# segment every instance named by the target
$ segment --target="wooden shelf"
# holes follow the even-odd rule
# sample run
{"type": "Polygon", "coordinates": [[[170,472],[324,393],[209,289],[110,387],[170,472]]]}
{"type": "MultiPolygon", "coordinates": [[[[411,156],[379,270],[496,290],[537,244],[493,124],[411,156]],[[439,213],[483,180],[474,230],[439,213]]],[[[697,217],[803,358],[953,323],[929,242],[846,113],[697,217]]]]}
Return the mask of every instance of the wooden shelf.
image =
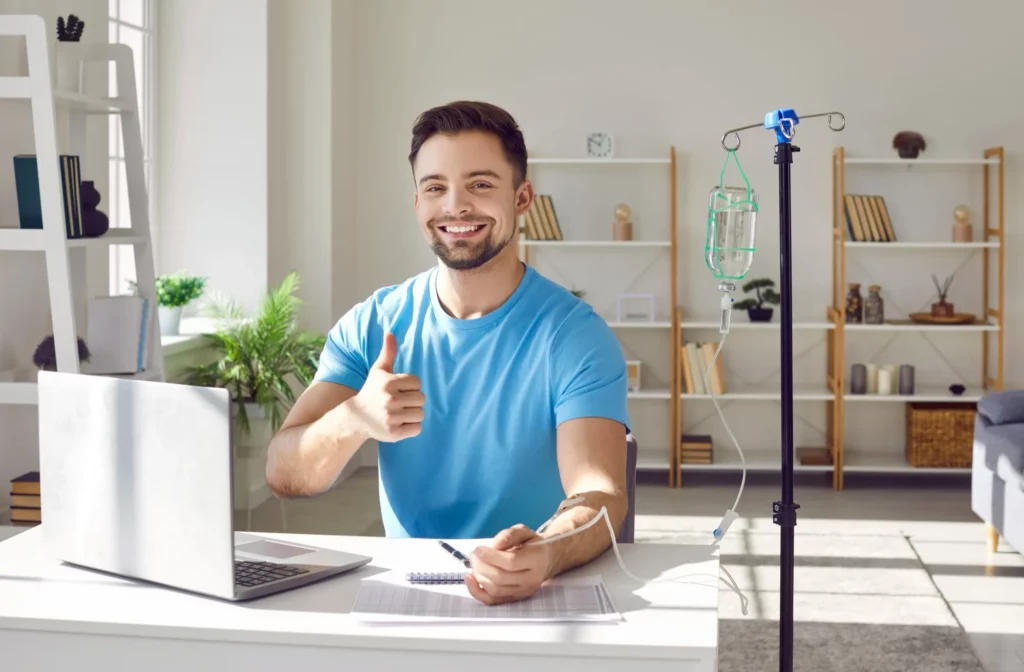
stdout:
{"type": "MultiPolygon", "coordinates": [[[[777,387],[761,387],[750,389],[733,391],[722,394],[717,394],[713,397],[719,401],[781,401],[781,390],[777,387]]],[[[831,390],[824,386],[794,385],[794,401],[831,401],[836,397],[831,390]]],[[[711,400],[712,394],[699,394],[681,393],[679,398],[698,400],[702,399],[711,400]]]]}
{"type": "Polygon", "coordinates": [[[991,158],[962,157],[905,159],[892,157],[857,157],[845,156],[843,161],[845,165],[864,165],[883,166],[887,165],[908,166],[922,165],[929,166],[951,166],[964,165],[971,166],[1000,165],[999,159],[991,158]]]}
{"type": "Polygon", "coordinates": [[[898,241],[888,242],[874,242],[852,241],[846,240],[843,245],[849,249],[865,248],[874,249],[904,250],[919,249],[979,249],[1000,247],[1000,241],[945,242],[941,241],[905,242],[898,241]]]}
{"type": "Polygon", "coordinates": [[[528,247],[572,247],[576,248],[585,247],[618,248],[624,249],[658,247],[670,247],[674,244],[670,241],[656,240],[646,241],[580,240],[542,240],[520,239],[520,245],[528,247]]]}
{"type": "MultiPolygon", "coordinates": [[[[832,151],[832,307],[829,312],[839,320],[827,355],[830,381],[837,381],[842,392],[833,406],[831,438],[840,468],[834,473],[834,488],[843,488],[843,473],[970,474],[970,468],[918,468],[907,464],[901,450],[890,454],[858,451],[845,446],[846,406],[855,404],[862,412],[872,404],[904,404],[917,402],[952,403],[975,403],[991,391],[1002,389],[1004,364],[1005,276],[1004,147],[989,147],[974,157],[943,157],[911,159],[849,156],[841,145],[832,151]],[[980,166],[981,203],[975,204],[981,215],[977,224],[983,240],[965,242],[943,241],[855,241],[845,239],[848,234],[844,203],[847,192],[846,169],[848,165],[891,167],[980,166]],[[847,286],[847,253],[882,249],[891,253],[914,251],[980,251],[982,259],[980,277],[982,304],[972,307],[977,319],[969,324],[937,324],[919,323],[906,319],[890,319],[881,325],[842,322],[847,286]],[[988,387],[969,385],[961,396],[952,395],[947,385],[921,385],[919,376],[914,395],[854,395],[849,392],[850,362],[846,354],[847,338],[862,338],[865,332],[885,333],[888,338],[901,332],[913,333],[926,338],[938,332],[954,334],[983,334],[978,343],[981,349],[980,366],[975,381],[988,381],[988,387]]],[[[885,259],[890,262],[899,258],[891,256],[885,259]]],[[[913,228],[912,218],[905,226],[913,228]]],[[[864,421],[858,412],[858,423],[864,421]]]]}
{"type": "Polygon", "coordinates": [[[964,324],[926,324],[914,322],[910,320],[888,320],[882,324],[844,323],[842,328],[846,331],[874,331],[883,332],[902,331],[921,332],[925,331],[932,332],[938,331],[949,332],[967,332],[996,331],[1000,330],[1000,325],[996,323],[980,321],[964,324]]]}
{"type": "Polygon", "coordinates": [[[526,161],[530,165],[542,165],[546,164],[555,165],[559,164],[568,165],[667,165],[671,164],[671,158],[610,158],[606,159],[586,157],[575,158],[571,157],[531,157],[526,161]]]}
{"type": "MultiPolygon", "coordinates": [[[[766,322],[746,322],[742,316],[733,316],[730,325],[730,332],[734,330],[778,330],[782,326],[778,321],[766,322]]],[[[717,318],[709,319],[688,319],[681,322],[681,329],[718,329],[720,324],[717,318]]],[[[829,330],[835,328],[832,323],[824,321],[794,321],[791,327],[795,330],[829,330]]]]}

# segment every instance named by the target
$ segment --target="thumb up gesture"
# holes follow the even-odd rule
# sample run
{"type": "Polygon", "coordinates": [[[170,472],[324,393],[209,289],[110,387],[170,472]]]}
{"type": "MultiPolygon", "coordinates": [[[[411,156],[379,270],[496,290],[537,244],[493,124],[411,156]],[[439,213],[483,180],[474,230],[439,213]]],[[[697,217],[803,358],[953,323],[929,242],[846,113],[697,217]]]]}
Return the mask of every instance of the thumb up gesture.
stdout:
{"type": "Polygon", "coordinates": [[[393,369],[398,347],[395,335],[386,332],[380,355],[374,363],[362,388],[353,400],[366,434],[371,438],[384,442],[394,442],[420,434],[423,417],[425,398],[421,390],[420,380],[412,374],[395,374],[393,369]]]}

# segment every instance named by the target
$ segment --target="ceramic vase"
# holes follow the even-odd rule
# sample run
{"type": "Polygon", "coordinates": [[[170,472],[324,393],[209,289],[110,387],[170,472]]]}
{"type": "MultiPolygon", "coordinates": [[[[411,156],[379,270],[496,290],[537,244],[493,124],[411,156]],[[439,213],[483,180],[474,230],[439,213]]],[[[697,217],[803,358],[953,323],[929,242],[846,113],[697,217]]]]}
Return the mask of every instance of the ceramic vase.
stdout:
{"type": "Polygon", "coordinates": [[[81,183],[82,224],[84,237],[99,237],[109,230],[109,220],[106,214],[96,209],[101,200],[101,195],[96,189],[93,180],[86,180],[81,183]]]}
{"type": "Polygon", "coordinates": [[[82,93],[82,52],[83,46],[81,42],[69,41],[56,41],[51,66],[53,70],[53,78],[54,86],[57,90],[76,93],[82,93]]]}

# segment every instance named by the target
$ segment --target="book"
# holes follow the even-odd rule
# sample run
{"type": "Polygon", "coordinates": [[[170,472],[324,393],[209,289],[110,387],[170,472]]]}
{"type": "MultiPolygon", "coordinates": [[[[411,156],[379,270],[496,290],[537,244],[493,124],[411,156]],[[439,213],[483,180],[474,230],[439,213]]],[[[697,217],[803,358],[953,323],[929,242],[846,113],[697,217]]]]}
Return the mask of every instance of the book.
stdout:
{"type": "Polygon", "coordinates": [[[28,495],[41,495],[40,484],[40,475],[38,471],[32,471],[21,475],[11,480],[11,494],[28,495]]]}
{"type": "MultiPolygon", "coordinates": [[[[16,184],[16,194],[21,229],[43,229],[43,221],[37,160],[35,155],[17,155],[13,158],[16,184]]],[[[76,155],[59,155],[58,160],[58,169],[61,180],[62,211],[65,219],[66,237],[71,239],[84,237],[81,206],[81,177],[80,158],[76,155]]]]}
{"type": "Polygon", "coordinates": [[[94,297],[88,303],[87,341],[91,351],[88,373],[101,375],[138,373],[145,370],[148,357],[147,334],[149,319],[149,300],[143,297],[126,295],[94,297]]]}

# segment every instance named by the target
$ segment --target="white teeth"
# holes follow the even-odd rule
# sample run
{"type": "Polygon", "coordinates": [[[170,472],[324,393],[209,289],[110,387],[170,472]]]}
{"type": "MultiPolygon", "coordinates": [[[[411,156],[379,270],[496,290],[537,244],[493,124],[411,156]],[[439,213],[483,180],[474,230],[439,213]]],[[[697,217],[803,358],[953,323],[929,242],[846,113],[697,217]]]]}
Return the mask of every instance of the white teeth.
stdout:
{"type": "Polygon", "coordinates": [[[448,232],[453,233],[462,233],[471,232],[476,230],[480,228],[480,226],[448,226],[450,227],[445,227],[448,232]]]}

